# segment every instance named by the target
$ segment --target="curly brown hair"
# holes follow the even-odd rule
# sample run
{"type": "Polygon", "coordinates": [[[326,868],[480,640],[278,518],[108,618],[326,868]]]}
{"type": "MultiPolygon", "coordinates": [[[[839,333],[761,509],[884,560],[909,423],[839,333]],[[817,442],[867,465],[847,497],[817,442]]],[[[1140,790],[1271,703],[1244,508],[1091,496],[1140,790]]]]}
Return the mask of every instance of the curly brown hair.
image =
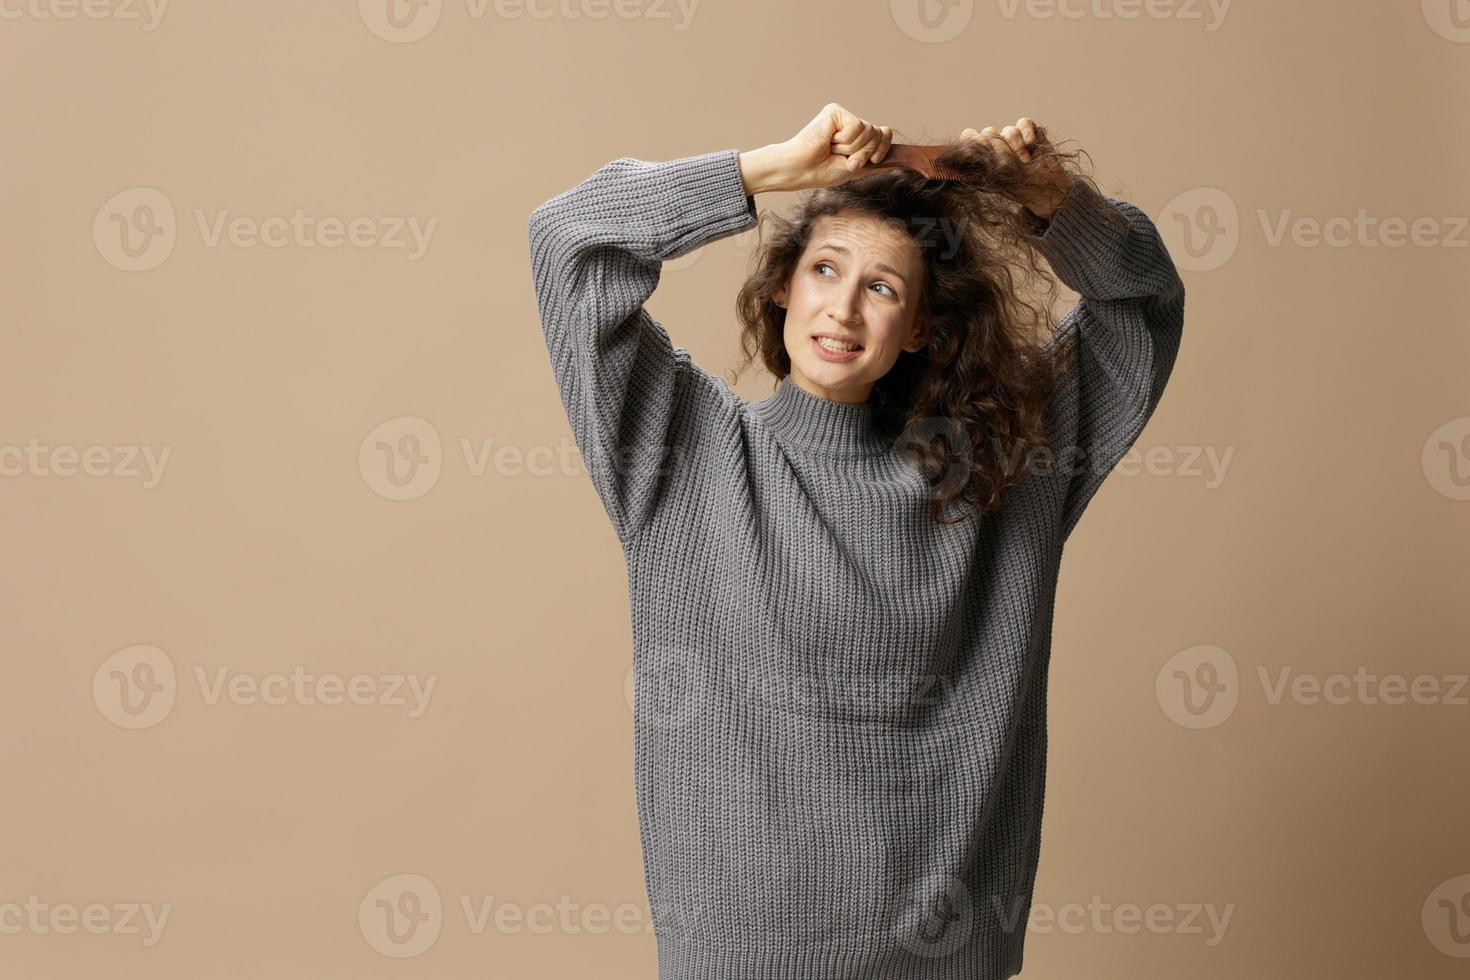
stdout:
{"type": "MultiPolygon", "coordinates": [[[[932,489],[931,512],[936,521],[949,524],[944,511],[956,503],[976,516],[1005,505],[1004,490],[1022,481],[1037,455],[1049,460],[1051,449],[1044,427],[1046,409],[1061,374],[1072,367],[1070,345],[1058,344],[1053,314],[1059,281],[1039,257],[1038,241],[1048,225],[1020,204],[1042,158],[1053,155],[1072,180],[1097,185],[1077,164],[1086,151],[1060,152],[1039,125],[1031,162],[995,153],[988,144],[970,138],[948,142],[933,163],[964,179],[930,179],[910,170],[885,170],[807,193],[788,218],[763,211],[762,221],[774,227],[751,254],[751,272],[736,299],[743,355],[736,379],[757,356],[779,382],[792,368],[784,342],[785,309],[772,298],[790,280],[819,217],[841,213],[867,215],[904,228],[920,248],[926,271],[917,299],[927,342],[919,352],[902,351],[892,369],[875,383],[871,396],[875,428],[924,474],[932,489]]],[[[1127,220],[1111,207],[1087,220],[1119,222],[1127,220]]]]}

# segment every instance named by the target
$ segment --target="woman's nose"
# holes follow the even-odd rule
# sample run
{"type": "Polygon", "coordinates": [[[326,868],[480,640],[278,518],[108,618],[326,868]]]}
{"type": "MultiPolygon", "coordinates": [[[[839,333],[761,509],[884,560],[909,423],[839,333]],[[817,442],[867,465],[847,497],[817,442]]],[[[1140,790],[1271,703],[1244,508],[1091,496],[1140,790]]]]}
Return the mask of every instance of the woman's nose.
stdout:
{"type": "Polygon", "coordinates": [[[858,294],[856,288],[840,290],[833,296],[829,314],[832,318],[846,324],[855,322],[860,319],[858,294]]]}

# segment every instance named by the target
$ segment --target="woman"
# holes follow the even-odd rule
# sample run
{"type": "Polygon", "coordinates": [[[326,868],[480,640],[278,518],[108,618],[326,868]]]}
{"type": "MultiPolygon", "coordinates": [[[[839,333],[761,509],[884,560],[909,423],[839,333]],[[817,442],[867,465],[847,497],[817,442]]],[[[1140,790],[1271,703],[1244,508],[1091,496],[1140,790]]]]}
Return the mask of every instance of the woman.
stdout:
{"type": "Polygon", "coordinates": [[[551,364],[579,450],[625,552],[633,628],[635,772],[643,855],[662,980],[773,978],[1006,978],[1019,972],[1038,854],[1045,774],[1047,673],[1053,602],[1063,544],[1093,493],[1151,417],[1173,365],[1182,327],[1184,289],[1152,222],[1132,204],[1103,197],[1031,120],[965,133],[939,157],[963,182],[880,168],[893,134],[831,103],[792,139],[745,152],[730,149],[659,163],[621,157],[535,209],[529,224],[533,276],[551,364]],[[762,251],[739,300],[748,362],[755,352],[779,380],[771,397],[750,403],[694,363],[644,308],[665,262],[756,223],[756,193],[813,190],[762,251]],[[1019,295],[1037,253],[1082,299],[1047,335],[1028,333],[1050,310],[1019,295]]]}

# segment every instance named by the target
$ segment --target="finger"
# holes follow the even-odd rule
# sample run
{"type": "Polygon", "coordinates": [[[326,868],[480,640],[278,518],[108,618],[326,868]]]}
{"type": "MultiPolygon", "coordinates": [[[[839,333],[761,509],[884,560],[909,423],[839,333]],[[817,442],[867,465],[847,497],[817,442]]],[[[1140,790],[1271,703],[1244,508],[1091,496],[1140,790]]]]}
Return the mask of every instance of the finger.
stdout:
{"type": "Polygon", "coordinates": [[[875,126],[861,138],[854,141],[845,164],[846,170],[855,171],[861,168],[879,141],[875,126]]]}
{"type": "Polygon", "coordinates": [[[852,144],[861,133],[863,128],[866,124],[862,118],[835,103],[833,107],[837,124],[831,139],[835,152],[839,152],[835,147],[852,144]]]}
{"type": "Polygon", "coordinates": [[[1018,121],[1017,126],[1021,131],[1023,137],[1028,148],[1036,146],[1037,140],[1037,132],[1034,120],[1028,117],[1021,117],[1018,121]]]}
{"type": "Polygon", "coordinates": [[[840,107],[833,103],[824,107],[813,120],[812,126],[817,126],[817,132],[826,138],[829,143],[836,135],[843,123],[843,119],[840,107]]]}
{"type": "Polygon", "coordinates": [[[1009,165],[1009,158],[1014,155],[1014,151],[1008,140],[993,126],[987,126],[981,130],[979,136],[995,155],[997,164],[1009,165]]]}
{"type": "Polygon", "coordinates": [[[990,144],[998,151],[1004,151],[1009,145],[994,126],[986,126],[980,131],[979,135],[982,140],[990,144]]]}
{"type": "Polygon", "coordinates": [[[832,124],[832,129],[829,142],[835,143],[840,139],[850,138],[853,122],[852,117],[839,107],[834,107],[831,114],[832,124]]]}
{"type": "Polygon", "coordinates": [[[870,158],[870,162],[874,164],[880,163],[886,156],[893,141],[893,127],[879,126],[878,130],[880,138],[877,148],[870,158]]]}
{"type": "Polygon", "coordinates": [[[872,136],[873,126],[862,119],[856,119],[856,124],[850,135],[845,140],[839,132],[839,138],[833,140],[832,152],[844,155],[848,155],[865,146],[872,136]]]}
{"type": "Polygon", "coordinates": [[[855,161],[855,165],[850,169],[860,169],[871,161],[876,162],[875,155],[881,150],[887,149],[883,133],[884,127],[872,126],[869,140],[851,155],[850,162],[855,161]]]}
{"type": "Polygon", "coordinates": [[[1002,130],[1001,135],[1014,153],[1024,162],[1030,162],[1030,154],[1019,129],[1015,126],[1007,126],[1002,130]]]}

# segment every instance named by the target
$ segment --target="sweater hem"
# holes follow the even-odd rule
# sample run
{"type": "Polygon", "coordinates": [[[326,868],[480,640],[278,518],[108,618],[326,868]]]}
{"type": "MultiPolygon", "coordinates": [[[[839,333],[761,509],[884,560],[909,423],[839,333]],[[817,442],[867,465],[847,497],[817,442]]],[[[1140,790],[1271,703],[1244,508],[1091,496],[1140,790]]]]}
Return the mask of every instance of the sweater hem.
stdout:
{"type": "Polygon", "coordinates": [[[881,980],[1006,980],[1021,973],[1023,948],[1016,938],[997,929],[992,935],[976,936],[959,948],[942,955],[918,952],[903,945],[831,945],[740,947],[706,944],[683,937],[657,939],[658,980],[881,980]]]}

